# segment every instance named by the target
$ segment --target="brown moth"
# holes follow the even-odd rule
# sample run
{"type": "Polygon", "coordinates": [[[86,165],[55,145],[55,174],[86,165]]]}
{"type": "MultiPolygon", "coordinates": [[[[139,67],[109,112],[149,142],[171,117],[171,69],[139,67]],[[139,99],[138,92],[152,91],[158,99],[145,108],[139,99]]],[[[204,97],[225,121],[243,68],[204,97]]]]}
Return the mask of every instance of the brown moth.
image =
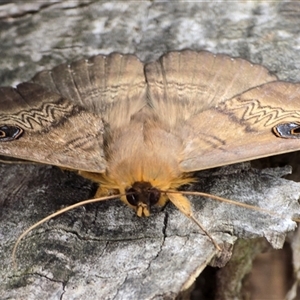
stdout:
{"type": "Polygon", "coordinates": [[[149,216],[152,205],[164,206],[168,200],[187,216],[193,218],[189,202],[183,194],[174,192],[177,188],[194,180],[192,172],[200,170],[297,150],[300,146],[300,84],[280,81],[265,68],[242,59],[206,52],[183,51],[168,53],[155,62],[144,64],[134,56],[115,53],[108,56],[101,55],[58,66],[52,70],[39,73],[29,82],[19,84],[17,88],[7,87],[0,88],[0,154],[7,156],[53,165],[73,170],[99,184],[95,198],[112,194],[121,194],[121,200],[136,211],[138,216],[149,216]]]}

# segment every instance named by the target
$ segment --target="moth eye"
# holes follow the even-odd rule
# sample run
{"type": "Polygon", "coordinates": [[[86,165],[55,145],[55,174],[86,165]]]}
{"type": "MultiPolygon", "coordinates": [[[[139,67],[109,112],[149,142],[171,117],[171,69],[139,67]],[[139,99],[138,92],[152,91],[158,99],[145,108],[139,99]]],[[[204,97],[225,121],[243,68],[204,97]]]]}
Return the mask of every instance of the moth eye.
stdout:
{"type": "Polygon", "coordinates": [[[23,131],[20,127],[11,125],[0,125],[0,141],[10,141],[14,140],[18,138],[22,135],[23,131]]]}
{"type": "Polygon", "coordinates": [[[130,204],[134,206],[138,206],[137,205],[139,201],[139,197],[138,194],[134,188],[128,188],[130,189],[126,190],[127,193],[131,193],[126,195],[126,198],[129,203],[130,204]]]}
{"type": "Polygon", "coordinates": [[[157,204],[158,200],[159,202],[160,195],[160,191],[157,190],[157,189],[153,189],[149,191],[149,201],[151,206],[157,204]]]}
{"type": "Polygon", "coordinates": [[[274,132],[276,136],[284,138],[296,139],[300,138],[300,123],[294,122],[289,122],[291,123],[287,123],[279,124],[274,127],[273,128],[273,132],[274,132]]]}

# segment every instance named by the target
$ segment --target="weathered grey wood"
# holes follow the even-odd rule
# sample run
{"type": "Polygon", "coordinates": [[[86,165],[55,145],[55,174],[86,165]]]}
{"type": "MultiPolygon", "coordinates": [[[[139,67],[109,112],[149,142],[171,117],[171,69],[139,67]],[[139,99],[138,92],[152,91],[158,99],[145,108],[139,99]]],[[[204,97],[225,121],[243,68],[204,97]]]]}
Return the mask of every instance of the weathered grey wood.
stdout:
{"type": "Polygon", "coordinates": [[[291,241],[290,241],[293,253],[293,261],[294,281],[292,286],[290,290],[286,296],[286,300],[293,300],[299,298],[299,294],[300,276],[300,246],[299,248],[300,242],[300,232],[299,228],[298,228],[295,234],[291,236],[291,241]]]}
{"type": "MultiPolygon", "coordinates": [[[[150,299],[175,298],[183,289],[187,288],[211,260],[216,252],[207,237],[203,236],[192,222],[183,216],[171,205],[147,219],[139,219],[126,207],[117,200],[81,208],[51,221],[31,233],[22,243],[18,252],[18,270],[12,269],[10,256],[13,244],[23,230],[41,218],[65,205],[91,197],[94,185],[80,177],[51,167],[23,165],[1,165],[0,171],[1,209],[0,232],[1,239],[0,298],[5,299],[77,299],[150,299]]],[[[284,80],[300,81],[299,32],[300,3],[252,2],[213,3],[199,2],[160,3],[153,1],[134,2],[66,1],[46,5],[22,3],[4,4],[0,6],[0,85],[13,85],[30,78],[40,69],[53,67],[59,63],[100,53],[107,54],[114,51],[137,54],[142,60],[148,61],[157,58],[166,51],[185,48],[202,49],[243,57],[257,63],[262,63],[284,80]]],[[[247,239],[250,243],[253,238],[266,237],[273,247],[280,248],[284,242],[286,232],[293,230],[295,225],[289,219],[299,208],[297,203],[300,193],[299,184],[280,178],[288,169],[256,171],[240,166],[199,173],[199,183],[191,188],[254,204],[284,214],[283,219],[195,197],[191,198],[197,217],[220,243],[225,242],[227,251],[220,258],[210,263],[222,266],[230,257],[232,246],[237,238],[247,239]]],[[[240,285],[241,277],[221,289],[224,296],[226,291],[234,291],[236,298],[241,294],[231,286],[240,285]]]]}

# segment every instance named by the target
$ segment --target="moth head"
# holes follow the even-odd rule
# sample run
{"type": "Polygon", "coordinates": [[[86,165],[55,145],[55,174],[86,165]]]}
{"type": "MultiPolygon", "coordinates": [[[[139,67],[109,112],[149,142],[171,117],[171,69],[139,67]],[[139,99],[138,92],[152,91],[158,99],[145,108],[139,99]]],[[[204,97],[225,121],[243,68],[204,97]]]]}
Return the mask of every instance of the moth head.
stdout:
{"type": "MultiPolygon", "coordinates": [[[[80,175],[93,181],[99,183],[99,187],[95,195],[95,198],[110,194],[117,193],[121,194],[121,200],[135,211],[139,217],[146,217],[150,215],[152,206],[164,207],[169,199],[168,191],[172,190],[173,191],[184,185],[190,184],[196,180],[191,174],[182,174],[178,177],[172,176],[172,172],[169,172],[167,168],[162,170],[166,172],[160,172],[153,175],[153,172],[144,172],[142,177],[139,171],[142,168],[132,168],[127,166],[125,167],[121,166],[120,168],[116,168],[117,172],[113,173],[113,177],[110,173],[92,173],[84,171],[78,171],[80,175]]],[[[150,166],[156,166],[153,162],[150,166]]],[[[150,169],[144,167],[144,171],[150,169]]],[[[159,167],[156,168],[161,170],[159,167]]]]}
{"type": "Polygon", "coordinates": [[[134,207],[138,216],[140,217],[145,216],[150,216],[151,206],[157,205],[159,201],[161,196],[161,192],[156,188],[152,186],[149,182],[135,182],[132,186],[126,189],[126,199],[129,204],[134,207]]]}

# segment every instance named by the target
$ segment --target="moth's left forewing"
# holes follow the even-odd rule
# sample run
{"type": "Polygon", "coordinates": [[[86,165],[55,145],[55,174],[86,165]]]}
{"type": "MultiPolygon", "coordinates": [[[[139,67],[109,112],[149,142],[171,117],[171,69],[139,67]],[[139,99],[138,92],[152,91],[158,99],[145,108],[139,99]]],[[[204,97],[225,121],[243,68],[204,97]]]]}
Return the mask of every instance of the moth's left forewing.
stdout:
{"type": "Polygon", "coordinates": [[[274,129],[278,124],[287,124],[300,121],[300,84],[295,84],[286,82],[276,81],[253,88],[243,93],[221,103],[210,109],[206,110],[190,119],[182,129],[182,135],[186,135],[183,155],[180,166],[185,172],[196,170],[204,169],[269,156],[293,151],[300,150],[300,139],[294,138],[283,138],[275,134],[274,129]]]}
{"type": "Polygon", "coordinates": [[[4,87],[0,89],[1,108],[0,115],[0,154],[2,155],[75,169],[82,170],[87,170],[93,172],[104,172],[106,164],[103,152],[103,124],[99,116],[92,113],[64,98],[60,95],[49,91],[39,85],[31,83],[24,83],[19,85],[16,89],[9,87],[4,87]],[[15,135],[19,129],[21,134],[15,135]]]}
{"type": "Polygon", "coordinates": [[[39,73],[30,82],[19,85],[16,89],[3,87],[0,91],[0,154],[23,159],[91,172],[102,173],[106,168],[105,148],[115,136],[127,128],[132,116],[146,106],[146,85],[143,65],[135,55],[125,55],[114,53],[108,56],[100,55],[66,64],[59,65],[51,70],[46,70],[39,73]]]}

